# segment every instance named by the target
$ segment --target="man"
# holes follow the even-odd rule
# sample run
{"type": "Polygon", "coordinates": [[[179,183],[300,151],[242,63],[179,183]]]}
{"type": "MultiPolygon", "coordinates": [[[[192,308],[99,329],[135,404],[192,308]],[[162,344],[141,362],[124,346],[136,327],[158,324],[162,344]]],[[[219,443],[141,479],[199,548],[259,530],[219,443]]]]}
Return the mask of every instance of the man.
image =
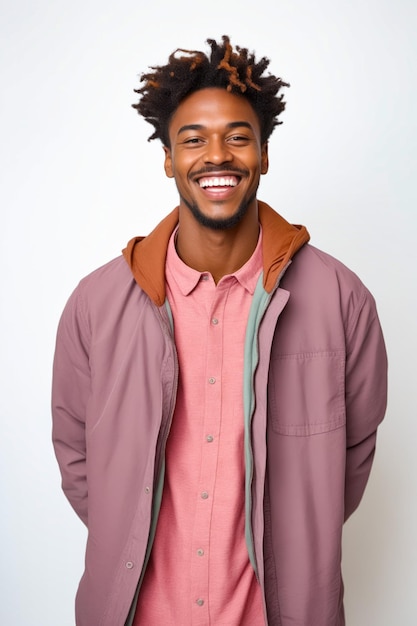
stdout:
{"type": "Polygon", "coordinates": [[[138,112],[154,125],[153,138],[163,141],[166,175],[175,179],[180,203],[148,237],[132,239],[121,256],[83,279],[67,303],[58,331],[53,386],[54,443],[67,497],[88,528],[86,566],[76,599],[77,626],[233,625],[238,626],[340,626],[344,624],[341,549],[342,523],[358,506],[368,478],[374,454],[377,427],[383,418],[386,401],[386,354],[373,298],[356,276],[336,260],[307,244],[309,237],[306,228],[291,225],[256,197],[260,176],[268,171],[268,140],[285,105],[279,92],[285,83],[273,75],[263,76],[269,62],[232,45],[226,35],[220,43],[208,39],[212,53],[175,51],[167,63],[142,76],[138,112]]]}

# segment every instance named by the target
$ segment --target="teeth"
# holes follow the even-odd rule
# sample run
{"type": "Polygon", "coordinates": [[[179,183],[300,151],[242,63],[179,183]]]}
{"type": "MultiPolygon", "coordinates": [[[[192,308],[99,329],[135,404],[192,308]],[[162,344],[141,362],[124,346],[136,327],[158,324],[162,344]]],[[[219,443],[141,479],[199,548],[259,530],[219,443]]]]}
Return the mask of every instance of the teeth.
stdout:
{"type": "Polygon", "coordinates": [[[229,186],[233,187],[237,185],[237,180],[233,177],[210,177],[208,178],[203,178],[199,180],[200,187],[204,188],[208,187],[229,186]]]}

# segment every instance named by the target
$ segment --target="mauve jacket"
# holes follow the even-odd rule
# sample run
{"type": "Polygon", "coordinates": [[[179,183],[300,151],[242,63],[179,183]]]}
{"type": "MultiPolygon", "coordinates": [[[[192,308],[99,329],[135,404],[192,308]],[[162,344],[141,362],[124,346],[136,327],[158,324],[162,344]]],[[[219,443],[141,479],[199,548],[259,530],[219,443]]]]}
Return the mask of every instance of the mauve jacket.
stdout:
{"type": "MultiPolygon", "coordinates": [[[[359,505],[374,457],[377,426],[383,418],[386,404],[386,353],[373,298],[357,276],[333,258],[309,245],[306,228],[292,226],[266,205],[259,202],[259,217],[263,231],[264,271],[254,295],[247,330],[244,377],[246,505],[246,536],[249,555],[264,594],[266,620],[269,626],[344,626],[343,587],[341,576],[341,539],[343,522],[359,505]]],[[[131,623],[137,594],[152,544],[163,486],[165,445],[175,404],[178,370],[172,320],[165,296],[164,266],[168,240],[179,218],[176,209],[147,238],[131,240],[121,256],[84,278],[67,302],[59,325],[54,365],[53,392],[53,439],[66,496],[88,529],[85,567],[76,600],[76,626],[121,626],[131,623]]]]}

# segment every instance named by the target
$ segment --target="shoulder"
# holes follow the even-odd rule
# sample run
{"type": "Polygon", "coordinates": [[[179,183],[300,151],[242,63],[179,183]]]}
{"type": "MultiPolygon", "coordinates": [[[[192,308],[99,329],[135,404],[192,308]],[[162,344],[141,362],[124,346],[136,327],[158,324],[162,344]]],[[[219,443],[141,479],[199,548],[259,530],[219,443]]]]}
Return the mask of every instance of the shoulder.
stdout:
{"type": "Polygon", "coordinates": [[[351,328],[358,316],[365,307],[373,315],[376,310],[374,298],[357,274],[336,258],[325,252],[307,243],[294,257],[280,285],[289,291],[292,304],[304,309],[312,314],[315,311],[325,318],[328,312],[334,318],[338,313],[344,320],[346,331],[351,328]]]}
{"type": "Polygon", "coordinates": [[[88,326],[95,323],[111,319],[116,319],[126,311],[139,304],[147,297],[136,282],[128,265],[123,256],[119,256],[100,267],[82,278],[72,293],[65,308],[64,314],[74,315],[82,320],[88,326]]]}
{"type": "Polygon", "coordinates": [[[92,303],[95,301],[100,302],[107,299],[121,297],[123,293],[130,290],[134,287],[139,288],[127,263],[123,256],[121,255],[101,266],[81,279],[76,289],[80,297],[85,299],[92,303]]]}
{"type": "Polygon", "coordinates": [[[122,254],[96,269],[82,278],[79,283],[78,288],[84,291],[99,289],[108,286],[114,287],[117,284],[124,283],[133,280],[133,276],[122,254]]]}
{"type": "Polygon", "coordinates": [[[363,293],[366,289],[361,279],[350,269],[343,263],[331,255],[309,244],[305,244],[293,258],[291,263],[284,277],[283,282],[289,288],[293,288],[299,285],[303,289],[312,288],[316,289],[318,288],[324,291],[341,290],[353,291],[359,293],[363,293]]]}
{"type": "Polygon", "coordinates": [[[308,243],[302,247],[293,259],[294,265],[300,265],[304,272],[308,270],[312,273],[323,274],[337,274],[355,283],[361,282],[358,276],[342,262],[333,256],[308,243]]]}

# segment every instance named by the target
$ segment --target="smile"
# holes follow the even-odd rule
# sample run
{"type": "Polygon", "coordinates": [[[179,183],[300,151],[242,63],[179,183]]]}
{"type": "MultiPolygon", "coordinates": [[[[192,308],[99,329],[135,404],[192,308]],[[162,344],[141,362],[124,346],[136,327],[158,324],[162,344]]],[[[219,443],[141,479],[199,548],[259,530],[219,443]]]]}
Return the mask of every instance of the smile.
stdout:
{"type": "Polygon", "coordinates": [[[223,176],[219,177],[207,176],[199,179],[198,183],[201,188],[214,187],[234,187],[238,185],[240,178],[233,176],[223,176]]]}

